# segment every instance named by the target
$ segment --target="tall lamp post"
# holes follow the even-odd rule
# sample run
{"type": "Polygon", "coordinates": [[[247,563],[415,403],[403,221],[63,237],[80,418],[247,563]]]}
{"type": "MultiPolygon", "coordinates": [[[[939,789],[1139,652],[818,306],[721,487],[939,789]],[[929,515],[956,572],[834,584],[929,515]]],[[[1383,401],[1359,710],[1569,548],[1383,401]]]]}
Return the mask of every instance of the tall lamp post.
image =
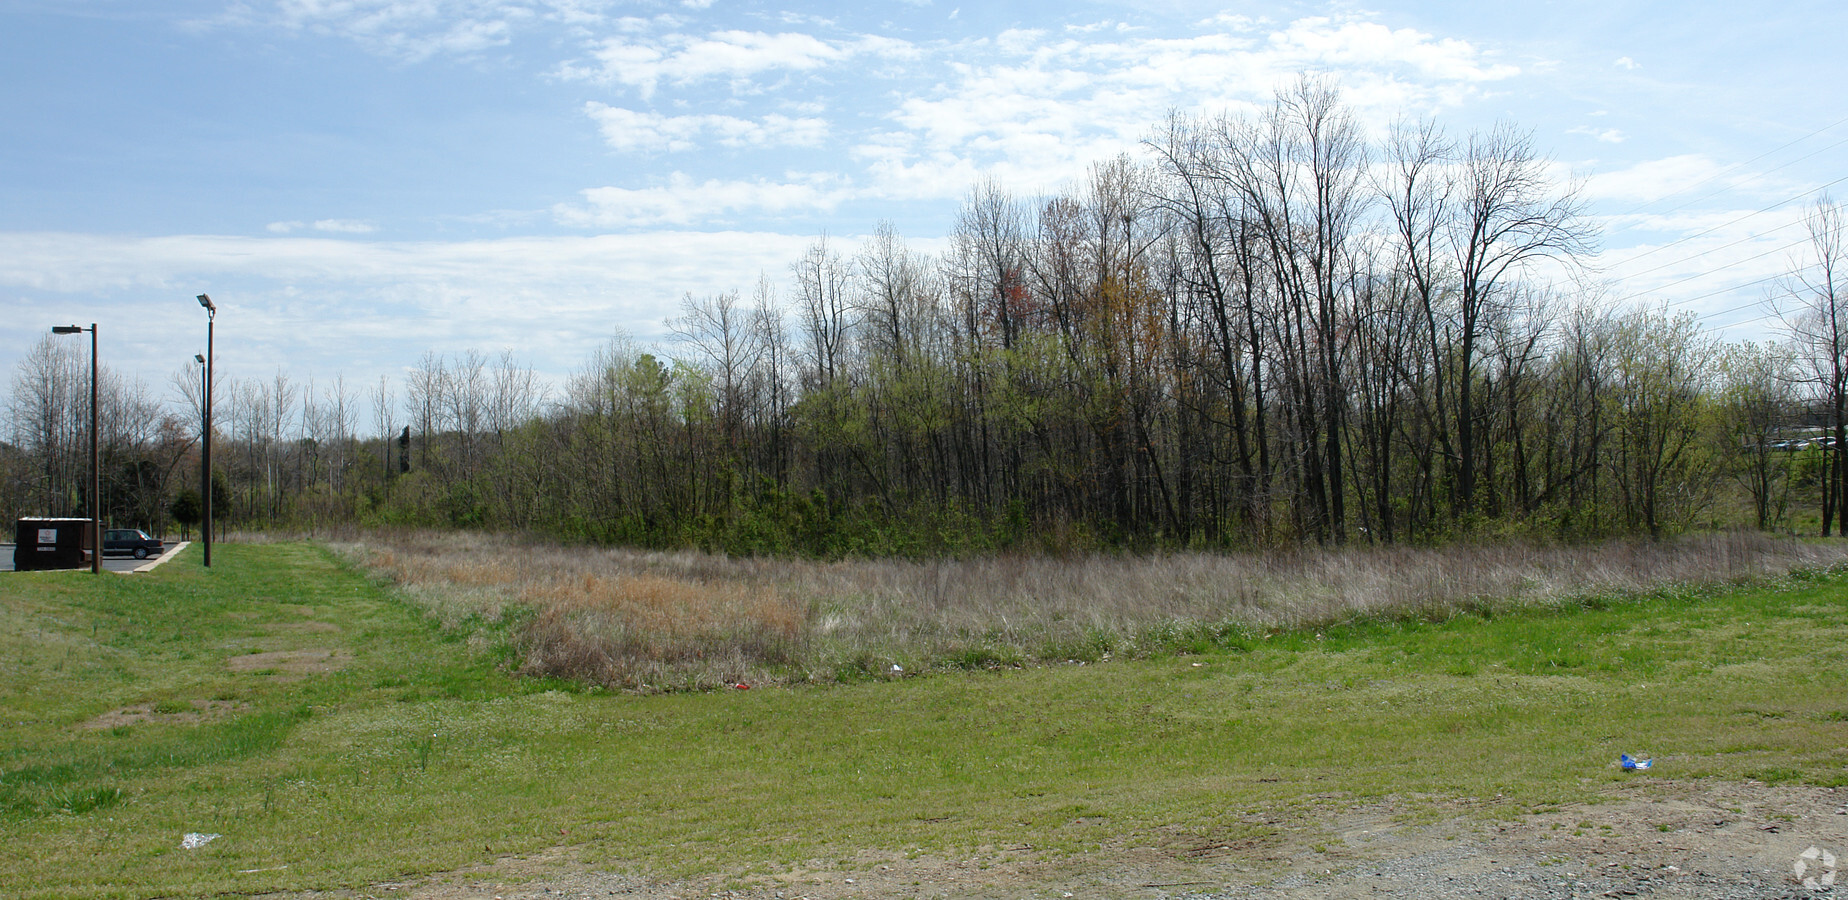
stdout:
{"type": "Polygon", "coordinates": [[[98,428],[97,331],[95,322],[87,329],[76,325],[52,327],[53,334],[76,334],[88,331],[92,336],[90,387],[90,480],[89,486],[91,521],[90,548],[93,574],[100,574],[101,542],[101,529],[99,477],[98,428]]]}
{"type": "MultiPolygon", "coordinates": [[[[206,408],[209,401],[208,388],[206,387],[207,359],[203,354],[195,353],[195,360],[201,367],[202,388],[201,403],[202,425],[202,442],[206,440],[204,436],[209,430],[206,408]]],[[[202,485],[208,492],[210,479],[209,468],[209,458],[202,446],[201,461],[201,473],[202,485]]],[[[199,513],[203,516],[203,505],[205,501],[202,492],[199,513]]]]}
{"type": "Polygon", "coordinates": [[[202,476],[204,483],[202,488],[203,514],[202,518],[203,554],[203,567],[210,568],[211,561],[213,517],[211,460],[212,456],[212,418],[213,332],[216,309],[208,295],[203,294],[196,296],[200,305],[208,311],[208,348],[205,361],[203,448],[202,476]]]}

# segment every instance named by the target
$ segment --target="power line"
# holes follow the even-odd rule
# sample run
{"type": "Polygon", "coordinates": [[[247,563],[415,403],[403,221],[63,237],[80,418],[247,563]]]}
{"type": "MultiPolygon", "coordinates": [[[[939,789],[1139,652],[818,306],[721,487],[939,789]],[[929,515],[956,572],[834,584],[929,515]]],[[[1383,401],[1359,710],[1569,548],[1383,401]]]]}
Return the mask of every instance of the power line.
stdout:
{"type": "MultiPolygon", "coordinates": [[[[1804,191],[1757,210],[1667,243],[1651,248],[1613,265],[1615,269],[1633,264],[1659,252],[1688,243],[1848,181],[1848,175],[1821,186],[1804,191]]],[[[1620,215],[1630,216],[1678,194],[1686,193],[1818,136],[1848,122],[1847,117],[1814,130],[1745,161],[1727,167],[1699,181],[1646,202],[1620,215]]],[[[1627,281],[1783,231],[1797,223],[1789,222],[1759,234],[1738,239],[1721,246],[1624,276],[1627,281]]],[[[1797,241],[1653,288],[1652,293],[1711,276],[1724,270],[1799,246],[1803,242],[1797,241]]],[[[1765,283],[1777,276],[1770,276],[1667,303],[1671,306],[1680,306],[1765,283]]],[[[1758,174],[1767,175],[1847,144],[1847,138],[1781,164],[1758,174]]],[[[1724,193],[1722,190],[1688,200],[1653,215],[1666,215],[1724,193]]],[[[1744,306],[1700,317],[1704,319],[1748,308],[1744,306]]],[[[1640,299],[1644,292],[1637,292],[1623,299],[1630,301],[1640,299]]]]}
{"type": "MultiPolygon", "coordinates": [[[[1745,161],[1731,165],[1691,185],[1677,189],[1654,199],[1646,201],[1620,216],[1633,215],[1649,206],[1679,194],[1702,186],[1732,172],[1773,155],[1848,122],[1848,117],[1812,131],[1785,144],[1745,161]]],[[[1844,141],[1762,173],[1774,172],[1789,165],[1848,142],[1844,141]]],[[[1673,212],[1695,202],[1717,196],[1721,191],[1682,204],[1663,212],[1673,212]]]]}
{"type": "MultiPolygon", "coordinates": [[[[1774,281],[1783,276],[1781,274],[1767,276],[1712,291],[1676,302],[1682,304],[1696,302],[1700,300],[1735,292],[1742,289],[1774,281]]],[[[1762,302],[1762,300],[1756,300],[1731,309],[1697,316],[1697,318],[1706,319],[1738,311],[1762,302]]]]}
{"type": "MultiPolygon", "coordinates": [[[[1733,260],[1662,285],[1630,293],[1620,298],[1616,302],[1631,302],[1641,299],[1648,294],[1663,291],[1689,282],[1707,278],[1731,268],[1774,254],[1788,251],[1803,245],[1806,240],[1797,240],[1742,259],[1733,260]]],[[[1781,273],[1764,277],[1691,297],[1664,302],[1664,306],[1681,306],[1767,282],[1781,277],[1781,273]]],[[[1698,317],[1703,319],[1734,310],[1729,310],[1698,317]]],[[[1677,262],[1687,262],[1695,257],[1690,257],[1677,262]]],[[[1734,246],[1749,238],[1725,246],[1734,246]]],[[[1663,267],[1659,266],[1649,272],[1663,267]]]]}
{"type": "Polygon", "coordinates": [[[1834,186],[1848,181],[1848,175],[1781,200],[1755,211],[1711,227],[1702,231],[1650,249],[1615,264],[1617,266],[1626,265],[1653,254],[1707,235],[1776,209],[1809,195],[1815,194],[1834,186]]]}
{"type": "MultiPolygon", "coordinates": [[[[1763,304],[1765,300],[1761,298],[1750,302],[1726,309],[1695,316],[1697,320],[1706,321],[1749,309],[1763,304]]],[[[1725,290],[1715,292],[1706,296],[1715,296],[1733,291],[1775,279],[1777,275],[1734,286],[1725,290]]],[[[1748,324],[1770,318],[1773,313],[1753,319],[1744,320],[1723,327],[1735,327],[1739,325],[1748,324]]]]}
{"type": "MultiPolygon", "coordinates": [[[[1833,144],[1761,172],[1756,173],[1757,177],[1767,176],[1801,162],[1848,144],[1848,137],[1833,144]]],[[[1717,197],[1728,192],[1731,188],[1713,192],[1704,196],[1691,199],[1668,209],[1654,214],[1665,215],[1678,211],[1696,203],[1717,197]]],[[[1672,193],[1665,196],[1674,196],[1672,193]]],[[[1624,215],[1635,214],[1631,212],[1624,215]]]]}
{"type": "Polygon", "coordinates": [[[1637,278],[1679,264],[1691,261],[1699,255],[1707,255],[1719,252],[1747,242],[1759,240],[1767,236],[1790,228],[1800,222],[1788,222],[1767,231],[1741,238],[1729,244],[1703,250],[1700,254],[1664,263],[1643,271],[1630,274],[1624,277],[1631,278],[1637,278]]]}
{"type": "Polygon", "coordinates": [[[1766,321],[1776,317],[1774,313],[1753,318],[1718,326],[1713,326],[1715,331],[1725,331],[1766,321]]]}
{"type": "MultiPolygon", "coordinates": [[[[1691,281],[1708,277],[1720,271],[1765,257],[1773,254],[1787,251],[1802,245],[1806,241],[1799,240],[1783,246],[1774,248],[1755,255],[1723,264],[1706,272],[1695,274],[1655,288],[1652,290],[1661,291],[1691,281]]],[[[1693,301],[1689,300],[1674,301],[1669,305],[1679,305],[1693,301]]]]}

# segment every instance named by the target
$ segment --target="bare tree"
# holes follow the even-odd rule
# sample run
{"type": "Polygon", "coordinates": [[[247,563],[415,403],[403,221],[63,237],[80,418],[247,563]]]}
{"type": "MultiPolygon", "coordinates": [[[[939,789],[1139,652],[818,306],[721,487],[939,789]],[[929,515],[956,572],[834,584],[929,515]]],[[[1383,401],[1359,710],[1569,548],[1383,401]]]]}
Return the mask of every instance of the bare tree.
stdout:
{"type": "Polygon", "coordinates": [[[392,464],[395,408],[393,395],[390,390],[387,376],[381,375],[376,389],[370,395],[375,426],[381,442],[382,465],[381,478],[389,479],[392,472],[392,464]]]}
{"type": "Polygon", "coordinates": [[[846,361],[848,335],[853,325],[849,293],[851,278],[850,269],[838,254],[830,248],[825,233],[813,243],[800,261],[793,265],[798,287],[798,315],[807,345],[806,350],[810,367],[809,378],[815,387],[826,387],[832,385],[846,361]]]}
{"type": "Polygon", "coordinates": [[[487,412],[489,390],[486,357],[478,350],[471,348],[452,357],[447,379],[443,384],[442,414],[457,443],[461,477],[470,477],[478,472],[482,462],[481,439],[482,426],[487,412]]]}
{"type": "Polygon", "coordinates": [[[910,252],[892,224],[882,220],[857,257],[856,268],[860,275],[854,306],[865,331],[864,339],[872,352],[903,366],[911,359],[933,325],[937,303],[934,267],[924,257],[910,252]]]}
{"type": "Polygon", "coordinates": [[[1722,360],[1725,382],[1719,396],[1721,419],[1729,428],[1729,446],[1720,449],[1732,463],[1731,471],[1752,497],[1756,527],[1767,531],[1783,521],[1788,502],[1791,466],[1796,455],[1776,448],[1781,431],[1796,420],[1797,361],[1788,346],[1775,343],[1758,344],[1749,342],[1729,347],[1722,360]]]}
{"type": "Polygon", "coordinates": [[[1374,185],[1389,208],[1394,250],[1392,277],[1401,284],[1416,312],[1418,352],[1401,354],[1393,358],[1402,381],[1428,388],[1410,392],[1430,440],[1415,449],[1424,472],[1443,475],[1446,488],[1454,490],[1460,456],[1455,445],[1452,391],[1455,379],[1450,348],[1458,318],[1451,308],[1458,293],[1447,288],[1454,279],[1451,260],[1442,243],[1454,211],[1453,196],[1457,190],[1455,149],[1434,122],[1399,122],[1393,125],[1374,185]],[[1443,460],[1441,468],[1433,458],[1434,454],[1443,460]]]}
{"type": "Polygon", "coordinates": [[[486,427],[496,435],[497,444],[502,443],[507,435],[535,416],[544,401],[544,392],[533,369],[519,363],[511,349],[502,351],[490,375],[490,392],[486,414],[486,427]]]}
{"type": "Polygon", "coordinates": [[[720,421],[727,452],[735,452],[740,448],[745,389],[760,352],[758,336],[750,326],[748,312],[735,291],[699,298],[687,293],[682,300],[682,316],[669,322],[672,334],[693,349],[700,362],[716,378],[720,421]]]}
{"type": "Polygon", "coordinates": [[[284,435],[298,423],[294,413],[296,398],[301,395],[301,389],[290,381],[286,374],[279,369],[274,376],[267,403],[262,406],[269,414],[266,438],[266,481],[269,487],[267,517],[272,520],[279,519],[282,514],[286,487],[283,468],[288,456],[288,447],[284,435]]]}
{"type": "Polygon", "coordinates": [[[321,482],[321,467],[329,446],[332,427],[328,416],[329,410],[317,402],[314,378],[311,374],[301,393],[300,434],[293,443],[295,468],[294,489],[298,496],[305,496],[309,488],[321,482]]]}
{"type": "Polygon", "coordinates": [[[419,446],[418,470],[429,470],[432,466],[432,445],[442,421],[442,410],[448,375],[446,364],[439,354],[426,351],[409,374],[406,386],[407,402],[417,427],[419,446]]]}
{"type": "Polygon", "coordinates": [[[1488,133],[1471,135],[1457,164],[1454,213],[1447,224],[1456,288],[1454,332],[1456,445],[1456,501],[1459,511],[1472,511],[1478,470],[1477,441],[1479,411],[1473,397],[1480,344],[1492,319],[1506,312],[1515,298],[1509,284],[1541,259],[1570,260],[1589,249],[1592,231],[1582,215],[1582,203],[1574,189],[1557,190],[1547,172],[1547,161],[1533,150],[1531,136],[1503,123],[1488,133]]]}
{"type": "Polygon", "coordinates": [[[1822,483],[1822,535],[1829,536],[1832,525],[1839,524],[1839,533],[1848,538],[1848,477],[1844,477],[1848,456],[1848,217],[1839,203],[1825,196],[1819,199],[1806,218],[1808,237],[1806,256],[1792,261],[1790,270],[1774,292],[1773,304],[1806,368],[1807,379],[1826,414],[1833,445],[1827,454],[1822,483]]]}
{"type": "Polygon", "coordinates": [[[762,402],[752,406],[758,413],[757,428],[767,434],[767,445],[762,463],[778,486],[786,485],[789,474],[785,435],[793,389],[791,364],[794,355],[783,310],[777,303],[774,289],[767,277],[760,277],[750,314],[749,327],[759,350],[752,376],[753,389],[762,395],[762,402]]]}
{"type": "Polygon", "coordinates": [[[1359,189],[1367,154],[1358,127],[1331,81],[1306,76],[1277,93],[1277,99],[1257,126],[1232,123],[1224,145],[1233,152],[1229,164],[1245,208],[1249,210],[1269,258],[1268,273],[1280,301],[1276,343],[1290,422],[1292,473],[1299,500],[1294,506],[1299,532],[1321,540],[1344,541],[1346,533],[1341,445],[1347,409],[1342,370],[1348,335],[1343,332],[1343,313],[1354,283],[1347,262],[1354,257],[1348,245],[1367,201],[1359,189]]]}
{"type": "Polygon", "coordinates": [[[327,451],[329,458],[329,486],[333,494],[340,494],[347,468],[351,465],[358,412],[355,399],[347,389],[343,374],[337,374],[334,384],[324,395],[327,438],[327,451]]]}
{"type": "MultiPolygon", "coordinates": [[[[1265,278],[1256,227],[1244,193],[1233,183],[1240,171],[1231,161],[1238,155],[1224,141],[1247,132],[1225,121],[1214,123],[1191,121],[1173,115],[1159,140],[1149,142],[1169,180],[1156,197],[1176,221],[1169,229],[1179,237],[1175,273],[1184,288],[1187,320],[1199,330],[1212,358],[1213,395],[1225,404],[1232,446],[1213,455],[1230,455],[1234,465],[1230,488],[1233,514],[1252,537],[1262,535],[1265,518],[1262,498],[1267,492],[1271,466],[1266,379],[1269,345],[1263,334],[1265,316],[1260,309],[1265,278]]],[[[1213,510],[1208,511],[1209,528],[1217,521],[1213,510]]]]}
{"type": "Polygon", "coordinates": [[[1027,214],[1021,204],[993,177],[980,180],[960,208],[943,268],[949,302],[955,316],[953,353],[960,440],[956,440],[954,475],[964,494],[986,508],[1009,496],[1018,496],[1022,452],[1018,441],[998,427],[996,420],[1006,417],[994,409],[994,397],[1014,382],[1011,353],[1025,329],[1026,308],[1029,304],[1027,214]]]}
{"type": "Polygon", "coordinates": [[[40,514],[73,515],[84,511],[88,481],[87,442],[87,362],[73,343],[45,335],[17,365],[9,406],[14,442],[37,458],[38,465],[32,477],[31,502],[40,507],[40,514]]]}

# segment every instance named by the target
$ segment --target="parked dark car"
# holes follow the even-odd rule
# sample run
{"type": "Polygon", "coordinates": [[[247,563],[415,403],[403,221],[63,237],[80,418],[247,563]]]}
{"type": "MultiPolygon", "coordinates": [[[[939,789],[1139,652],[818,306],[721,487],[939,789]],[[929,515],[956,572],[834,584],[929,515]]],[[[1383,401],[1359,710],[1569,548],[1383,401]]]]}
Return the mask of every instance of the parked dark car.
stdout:
{"type": "Polygon", "coordinates": [[[104,555],[123,554],[130,554],[137,559],[146,559],[152,556],[159,556],[163,551],[163,542],[138,529],[111,529],[105,531],[103,546],[104,555]]]}

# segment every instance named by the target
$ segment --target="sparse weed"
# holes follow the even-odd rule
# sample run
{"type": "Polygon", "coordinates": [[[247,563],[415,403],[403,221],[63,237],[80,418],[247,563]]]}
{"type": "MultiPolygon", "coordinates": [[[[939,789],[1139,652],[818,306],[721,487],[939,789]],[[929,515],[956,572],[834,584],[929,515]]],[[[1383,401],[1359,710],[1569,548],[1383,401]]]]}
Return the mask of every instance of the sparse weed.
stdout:
{"type": "MultiPolygon", "coordinates": [[[[371,533],[334,546],[369,570],[398,584],[450,631],[494,634],[511,669],[627,690],[710,689],[738,683],[863,680],[922,663],[954,670],[1247,649],[1268,632],[1491,617],[1516,609],[1602,609],[1641,598],[1684,599],[1705,587],[1787,576],[1844,564],[1848,547],[1738,532],[1656,542],[1624,541],[1585,547],[1498,545],[1281,550],[1268,553],[985,557],[950,560],[853,560],[834,562],[569,546],[523,539],[416,531],[371,533]]],[[[1614,665],[1557,645],[1516,661],[1520,672],[1544,673],[1614,665]]],[[[1475,671],[1459,662],[1458,676],[1475,671]]]]}

